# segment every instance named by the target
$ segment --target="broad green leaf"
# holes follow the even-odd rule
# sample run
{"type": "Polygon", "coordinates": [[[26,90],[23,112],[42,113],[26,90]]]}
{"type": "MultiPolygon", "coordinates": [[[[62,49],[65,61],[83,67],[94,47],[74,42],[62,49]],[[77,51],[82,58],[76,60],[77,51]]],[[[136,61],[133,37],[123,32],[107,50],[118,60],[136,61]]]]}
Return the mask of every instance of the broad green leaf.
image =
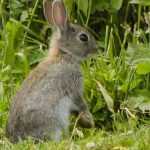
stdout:
{"type": "Polygon", "coordinates": [[[30,16],[29,15],[27,11],[23,11],[20,17],[20,21],[23,21],[21,22],[28,20],[26,19],[30,16]]]}
{"type": "Polygon", "coordinates": [[[14,64],[15,60],[15,53],[19,51],[19,49],[22,39],[23,34],[23,30],[20,25],[20,24],[9,21],[10,22],[7,22],[5,29],[5,35],[3,40],[7,41],[6,42],[5,49],[6,54],[5,59],[5,64],[12,65],[14,64]]]}
{"type": "Polygon", "coordinates": [[[113,113],[114,111],[114,101],[113,100],[107,91],[101,84],[100,82],[97,82],[97,84],[104,98],[106,103],[109,110],[110,111],[113,113]]]}
{"type": "Polygon", "coordinates": [[[126,57],[127,63],[131,65],[135,65],[135,66],[140,63],[147,61],[150,61],[150,48],[145,46],[144,44],[139,44],[135,45],[133,44],[129,44],[127,51],[127,55],[126,57]]]}
{"type": "Polygon", "coordinates": [[[145,62],[147,61],[140,63],[139,63],[136,68],[137,75],[138,74],[143,75],[149,73],[150,73],[150,61],[145,62]]]}
{"type": "Polygon", "coordinates": [[[27,58],[25,54],[21,52],[16,53],[16,56],[18,56],[23,64],[22,67],[23,72],[24,70],[25,75],[28,75],[30,68],[27,58]]]}
{"type": "Polygon", "coordinates": [[[136,69],[136,73],[139,74],[143,75],[149,73],[150,71],[150,48],[145,46],[146,45],[140,44],[136,45],[130,44],[129,45],[127,52],[127,63],[129,63],[129,64],[134,66],[136,69]]]}
{"type": "Polygon", "coordinates": [[[130,3],[133,4],[140,4],[145,6],[149,6],[150,4],[150,0],[131,0],[130,3]]]}
{"type": "Polygon", "coordinates": [[[111,0],[111,7],[116,10],[119,10],[121,8],[123,1],[124,0],[111,0]]]}
{"type": "Polygon", "coordinates": [[[86,17],[88,14],[89,3],[88,2],[90,1],[86,0],[77,0],[76,2],[78,5],[79,9],[83,12],[86,17]]]}
{"type": "Polygon", "coordinates": [[[132,90],[139,86],[139,85],[142,81],[142,79],[138,78],[133,79],[131,82],[130,80],[130,84],[128,78],[127,81],[125,79],[125,83],[124,81],[122,85],[118,87],[119,90],[123,92],[127,92],[129,89],[128,88],[130,88],[130,90],[132,90]],[[129,85],[130,85],[131,86],[129,86],[129,85]]]}
{"type": "Polygon", "coordinates": [[[143,104],[139,105],[139,109],[144,113],[146,112],[150,112],[150,102],[144,102],[146,103],[141,103],[143,104]]]}
{"type": "Polygon", "coordinates": [[[92,3],[92,13],[93,13],[98,10],[99,11],[105,10],[109,10],[110,5],[110,1],[108,0],[93,0],[92,3]]]}
{"type": "Polygon", "coordinates": [[[129,96],[127,101],[127,105],[130,110],[133,110],[139,108],[139,106],[143,103],[145,98],[144,97],[144,96],[138,94],[136,97],[135,94],[133,96],[129,96]]]}
{"type": "Polygon", "coordinates": [[[67,8],[68,13],[70,16],[72,9],[74,0],[64,0],[64,2],[67,8]]]}
{"type": "Polygon", "coordinates": [[[93,0],[92,3],[93,1],[92,12],[93,13],[98,10],[99,11],[106,10],[110,12],[119,10],[121,8],[123,1],[124,0],[93,0]]]}
{"type": "Polygon", "coordinates": [[[104,105],[103,102],[98,99],[96,103],[96,104],[92,110],[93,113],[95,113],[100,110],[103,106],[104,105]]]}
{"type": "Polygon", "coordinates": [[[150,92],[149,90],[145,90],[146,89],[142,90],[136,90],[133,94],[133,95],[128,97],[127,104],[128,108],[132,110],[137,109],[138,109],[144,113],[146,111],[150,111],[150,92]]]}
{"type": "Polygon", "coordinates": [[[0,97],[2,97],[4,93],[3,82],[0,82],[0,97]]]}

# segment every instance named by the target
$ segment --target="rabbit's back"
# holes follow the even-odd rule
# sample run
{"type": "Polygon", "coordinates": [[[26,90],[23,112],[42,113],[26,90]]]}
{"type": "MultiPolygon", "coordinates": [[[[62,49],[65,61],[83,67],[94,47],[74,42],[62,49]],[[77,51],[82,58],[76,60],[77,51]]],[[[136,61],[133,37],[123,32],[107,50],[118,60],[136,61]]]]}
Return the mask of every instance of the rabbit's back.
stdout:
{"type": "Polygon", "coordinates": [[[38,103],[40,105],[45,104],[45,101],[49,102],[53,104],[54,103],[60,99],[67,95],[68,96],[72,94],[76,90],[76,86],[78,86],[78,89],[81,85],[82,87],[82,75],[80,71],[80,67],[76,64],[63,63],[60,63],[56,64],[52,64],[47,67],[48,68],[42,71],[44,71],[41,77],[36,79],[32,82],[30,79],[31,77],[29,76],[25,81],[22,86],[20,91],[17,94],[14,101],[18,99],[25,99],[19,102],[25,103],[22,105],[26,108],[27,108],[26,105],[34,106],[34,103],[36,108],[38,103]]]}

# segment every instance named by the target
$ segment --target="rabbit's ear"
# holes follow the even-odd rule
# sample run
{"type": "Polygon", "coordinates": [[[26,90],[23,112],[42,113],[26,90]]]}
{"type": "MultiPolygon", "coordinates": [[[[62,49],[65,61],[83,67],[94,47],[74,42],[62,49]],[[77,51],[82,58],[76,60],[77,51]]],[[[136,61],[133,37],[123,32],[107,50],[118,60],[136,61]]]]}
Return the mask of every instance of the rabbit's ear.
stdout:
{"type": "Polygon", "coordinates": [[[44,15],[48,22],[52,25],[54,24],[52,14],[53,14],[52,9],[52,2],[51,2],[48,0],[43,0],[43,3],[44,15]]]}
{"type": "Polygon", "coordinates": [[[52,16],[54,24],[61,29],[65,29],[67,26],[67,15],[66,10],[64,4],[62,0],[54,0],[52,7],[52,16]]]}

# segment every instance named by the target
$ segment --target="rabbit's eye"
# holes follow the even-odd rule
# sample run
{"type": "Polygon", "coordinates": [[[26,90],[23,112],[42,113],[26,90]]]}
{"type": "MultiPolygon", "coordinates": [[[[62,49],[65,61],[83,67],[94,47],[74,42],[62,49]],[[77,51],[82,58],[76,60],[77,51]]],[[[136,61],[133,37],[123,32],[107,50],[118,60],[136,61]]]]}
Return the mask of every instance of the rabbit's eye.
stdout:
{"type": "Polygon", "coordinates": [[[87,42],[88,41],[88,37],[85,33],[81,33],[79,36],[80,40],[84,42],[87,42]]]}

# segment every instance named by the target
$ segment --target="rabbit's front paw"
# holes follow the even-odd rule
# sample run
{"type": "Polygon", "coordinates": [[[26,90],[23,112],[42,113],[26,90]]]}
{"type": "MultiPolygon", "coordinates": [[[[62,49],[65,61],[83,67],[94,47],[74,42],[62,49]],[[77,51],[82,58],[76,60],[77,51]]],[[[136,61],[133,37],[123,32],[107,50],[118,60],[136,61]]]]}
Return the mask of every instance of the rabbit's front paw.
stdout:
{"type": "Polygon", "coordinates": [[[93,118],[91,113],[87,111],[85,112],[81,112],[79,115],[79,121],[78,122],[82,127],[87,128],[93,128],[95,126],[93,118]]]}

